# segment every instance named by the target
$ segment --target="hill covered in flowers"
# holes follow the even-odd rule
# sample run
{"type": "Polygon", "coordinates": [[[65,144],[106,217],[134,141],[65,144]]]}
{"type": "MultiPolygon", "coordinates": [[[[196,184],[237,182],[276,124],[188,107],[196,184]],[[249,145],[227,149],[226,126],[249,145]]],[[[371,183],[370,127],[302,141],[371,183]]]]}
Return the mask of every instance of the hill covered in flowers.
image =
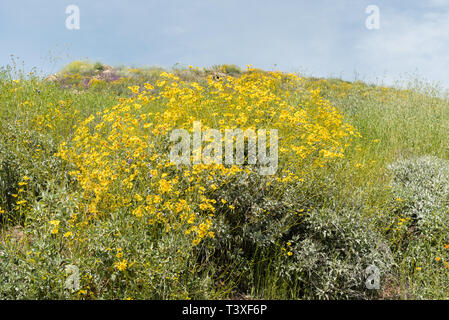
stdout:
{"type": "MultiPolygon", "coordinates": [[[[113,67],[98,63],[76,61],[45,79],[7,67],[0,70],[0,269],[4,277],[0,284],[0,297],[8,299],[309,299],[447,298],[449,275],[447,200],[449,192],[448,137],[449,101],[431,87],[391,88],[333,79],[306,78],[301,75],[224,65],[201,69],[192,67],[171,69],[113,67]],[[176,130],[195,136],[195,123],[200,123],[202,131],[214,132],[220,143],[227,130],[266,133],[269,138],[270,156],[276,150],[276,170],[270,174],[259,174],[263,160],[251,161],[251,139],[244,140],[244,161],[237,163],[222,162],[222,149],[214,149],[215,162],[194,160],[196,152],[188,153],[186,164],[174,163],[171,158],[174,142],[170,135],[176,130]],[[376,270],[379,286],[374,289],[366,270],[376,270]]],[[[199,142],[203,153],[212,137],[203,135],[199,142]]]]}

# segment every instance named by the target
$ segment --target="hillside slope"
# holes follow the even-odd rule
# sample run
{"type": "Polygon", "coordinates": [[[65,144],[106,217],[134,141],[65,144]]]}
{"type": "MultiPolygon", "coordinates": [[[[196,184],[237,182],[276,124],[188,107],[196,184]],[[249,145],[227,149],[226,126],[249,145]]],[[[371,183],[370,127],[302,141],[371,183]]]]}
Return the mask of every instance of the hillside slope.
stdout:
{"type": "MultiPolygon", "coordinates": [[[[0,211],[1,215],[0,268],[4,280],[0,281],[0,299],[218,299],[233,298],[266,299],[362,299],[448,298],[449,272],[448,206],[449,184],[449,101],[431,87],[391,88],[333,79],[304,78],[298,75],[225,65],[204,69],[190,67],[177,69],[112,67],[98,63],[76,61],[56,74],[41,80],[32,74],[24,76],[10,68],[0,70],[0,211]],[[253,165],[246,151],[244,163],[208,163],[205,156],[198,164],[172,164],[170,134],[176,129],[185,129],[187,134],[193,134],[195,122],[219,135],[230,129],[278,131],[279,140],[266,140],[279,144],[275,175],[260,174],[261,160],[253,165]],[[379,276],[379,288],[376,283],[370,275],[379,276]]],[[[210,141],[204,137],[203,147],[210,141]]]]}

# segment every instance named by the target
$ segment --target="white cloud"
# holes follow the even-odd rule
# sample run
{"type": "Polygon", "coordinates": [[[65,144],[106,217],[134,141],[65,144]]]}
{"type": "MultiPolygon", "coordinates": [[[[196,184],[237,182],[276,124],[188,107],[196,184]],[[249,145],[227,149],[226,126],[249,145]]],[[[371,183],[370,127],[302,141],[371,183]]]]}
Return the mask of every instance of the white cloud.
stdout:
{"type": "MultiPolygon", "coordinates": [[[[448,9],[428,12],[413,16],[408,12],[393,10],[381,12],[381,29],[377,31],[367,31],[364,37],[361,37],[356,47],[358,61],[368,66],[367,71],[372,74],[385,72],[390,75],[398,75],[402,73],[417,71],[431,80],[441,81],[445,86],[449,87],[449,77],[447,73],[449,66],[449,6],[448,9]]],[[[449,0],[434,0],[431,5],[438,6],[449,3],[449,0]]]]}
{"type": "Polygon", "coordinates": [[[429,3],[429,5],[434,7],[449,6],[449,0],[430,0],[429,3]]]}

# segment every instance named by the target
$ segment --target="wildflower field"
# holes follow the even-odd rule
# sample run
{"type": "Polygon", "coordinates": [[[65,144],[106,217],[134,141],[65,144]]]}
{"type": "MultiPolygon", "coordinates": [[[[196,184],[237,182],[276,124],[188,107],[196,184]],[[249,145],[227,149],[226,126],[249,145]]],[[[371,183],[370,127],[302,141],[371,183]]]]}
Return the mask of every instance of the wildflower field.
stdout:
{"type": "MultiPolygon", "coordinates": [[[[114,68],[98,63],[75,61],[47,79],[9,67],[0,70],[0,299],[438,299],[449,298],[449,100],[437,89],[418,82],[411,83],[408,88],[384,87],[334,79],[317,79],[294,74],[224,65],[207,68],[114,68]],[[192,134],[194,122],[200,122],[202,129],[278,130],[278,164],[275,174],[260,174],[260,163],[250,164],[247,156],[242,164],[205,163],[177,164],[170,161],[171,131],[182,128],[192,134]],[[378,287],[369,286],[372,267],[378,279],[378,287]]],[[[209,139],[203,136],[203,148],[209,139]]]]}

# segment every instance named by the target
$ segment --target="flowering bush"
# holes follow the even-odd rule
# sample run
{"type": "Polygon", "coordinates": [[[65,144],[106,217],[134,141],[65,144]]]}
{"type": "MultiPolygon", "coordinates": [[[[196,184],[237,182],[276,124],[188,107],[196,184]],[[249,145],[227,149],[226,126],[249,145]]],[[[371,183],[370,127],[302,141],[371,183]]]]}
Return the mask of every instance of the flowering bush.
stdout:
{"type": "Polygon", "coordinates": [[[236,251],[230,250],[230,255],[245,247],[245,259],[253,256],[259,248],[265,247],[265,253],[274,252],[270,242],[279,242],[288,231],[288,223],[300,211],[290,196],[296,187],[311,177],[311,173],[343,158],[345,149],[358,134],[354,128],[344,122],[341,114],[324,99],[320,97],[319,90],[307,90],[298,76],[272,72],[260,72],[250,69],[246,73],[236,78],[229,76],[216,82],[210,77],[203,84],[183,81],[173,74],[163,72],[154,83],[130,87],[132,96],[85,118],[74,126],[74,133],[62,142],[56,155],[67,163],[69,174],[80,189],[79,196],[74,195],[72,208],[57,217],[48,217],[48,231],[51,236],[60,238],[67,250],[85,252],[94,251],[94,256],[109,256],[115,249],[106,243],[99,248],[98,235],[107,233],[107,226],[121,230],[112,232],[122,239],[128,228],[147,239],[139,239],[139,248],[125,250],[123,244],[115,259],[102,260],[105,268],[121,275],[126,272],[140,274],[154,265],[156,251],[160,261],[171,260],[170,264],[155,269],[170,271],[169,279],[182,277],[186,272],[184,264],[172,265],[174,261],[190,261],[199,251],[201,259],[223,259],[208,249],[208,244],[216,247],[234,245],[236,251]],[[180,128],[192,131],[193,121],[201,121],[202,129],[217,128],[222,132],[227,129],[277,129],[279,133],[279,168],[274,176],[261,176],[253,165],[246,164],[241,166],[218,163],[208,164],[176,165],[169,160],[171,143],[169,137],[171,130],[180,128]],[[177,250],[159,248],[162,239],[176,239],[177,250]],[[255,237],[259,233],[275,225],[283,227],[269,237],[255,237]],[[113,224],[117,219],[126,221],[123,229],[113,224]],[[205,241],[206,246],[197,247],[205,241]]]}
{"type": "Polygon", "coordinates": [[[235,203],[229,202],[224,194],[218,200],[213,195],[233,181],[235,174],[244,172],[250,176],[258,174],[253,169],[219,164],[207,165],[194,165],[190,168],[179,168],[170,162],[168,149],[170,145],[168,134],[172,129],[181,128],[190,129],[193,121],[200,120],[205,128],[218,127],[220,131],[230,128],[277,128],[280,136],[281,169],[277,175],[264,182],[268,184],[274,183],[277,189],[292,181],[305,179],[308,171],[322,166],[336,158],[342,158],[349,138],[358,135],[354,128],[344,123],[340,114],[319,96],[319,92],[296,89],[301,81],[298,77],[274,72],[266,74],[251,72],[239,78],[228,77],[223,81],[215,82],[210,78],[206,87],[193,83],[184,83],[172,74],[163,73],[154,85],[146,83],[144,88],[130,87],[134,95],[131,99],[124,99],[117,105],[89,117],[77,126],[73,140],[62,143],[58,155],[73,165],[72,176],[76,178],[83,190],[83,203],[75,219],[92,220],[117,211],[123,210],[142,220],[141,223],[166,230],[180,230],[191,237],[195,245],[207,236],[213,238],[213,217],[217,210],[235,210],[235,203]]]}

